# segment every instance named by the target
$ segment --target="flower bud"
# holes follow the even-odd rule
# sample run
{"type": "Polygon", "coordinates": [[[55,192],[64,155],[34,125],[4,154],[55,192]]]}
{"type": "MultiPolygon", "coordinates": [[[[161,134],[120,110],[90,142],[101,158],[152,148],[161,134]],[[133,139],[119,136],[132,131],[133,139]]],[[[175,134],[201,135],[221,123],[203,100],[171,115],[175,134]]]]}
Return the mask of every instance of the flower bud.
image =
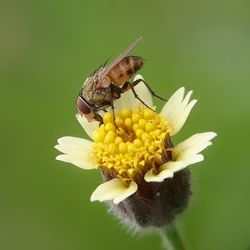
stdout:
{"type": "MultiPolygon", "coordinates": [[[[184,169],[174,174],[173,178],[168,178],[161,182],[146,182],[142,177],[138,182],[138,188],[137,192],[118,204],[116,205],[112,202],[108,203],[114,215],[118,217],[122,222],[126,223],[130,227],[142,228],[153,227],[162,227],[170,224],[174,220],[176,215],[183,211],[187,207],[191,193],[190,188],[190,172],[188,169],[184,169]]],[[[104,176],[105,181],[109,180],[109,176],[104,176]]]]}

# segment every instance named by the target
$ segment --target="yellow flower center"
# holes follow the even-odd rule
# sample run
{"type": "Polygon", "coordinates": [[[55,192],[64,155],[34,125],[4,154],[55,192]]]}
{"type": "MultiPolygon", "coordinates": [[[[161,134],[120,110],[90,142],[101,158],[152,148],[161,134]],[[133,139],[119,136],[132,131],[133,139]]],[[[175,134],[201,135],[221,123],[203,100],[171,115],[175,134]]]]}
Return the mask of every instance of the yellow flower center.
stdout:
{"type": "Polygon", "coordinates": [[[139,107],[137,110],[133,111],[129,109],[124,109],[113,117],[112,113],[108,112],[103,116],[104,123],[94,131],[93,136],[94,140],[93,147],[93,153],[99,167],[105,172],[109,172],[118,177],[125,182],[132,180],[136,180],[137,177],[140,176],[150,169],[153,169],[162,164],[166,161],[166,157],[163,157],[166,150],[166,145],[165,141],[168,136],[171,129],[165,119],[150,109],[139,107]]]}

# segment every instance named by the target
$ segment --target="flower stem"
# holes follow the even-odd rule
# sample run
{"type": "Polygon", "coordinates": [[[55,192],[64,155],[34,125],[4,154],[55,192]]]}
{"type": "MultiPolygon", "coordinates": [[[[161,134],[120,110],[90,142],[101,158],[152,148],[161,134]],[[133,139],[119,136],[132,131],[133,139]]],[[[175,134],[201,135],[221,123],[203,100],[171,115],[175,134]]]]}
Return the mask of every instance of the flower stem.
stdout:
{"type": "Polygon", "coordinates": [[[164,228],[159,231],[162,241],[163,249],[166,250],[185,250],[185,249],[184,245],[176,228],[174,225],[170,225],[166,228],[164,228]]]}

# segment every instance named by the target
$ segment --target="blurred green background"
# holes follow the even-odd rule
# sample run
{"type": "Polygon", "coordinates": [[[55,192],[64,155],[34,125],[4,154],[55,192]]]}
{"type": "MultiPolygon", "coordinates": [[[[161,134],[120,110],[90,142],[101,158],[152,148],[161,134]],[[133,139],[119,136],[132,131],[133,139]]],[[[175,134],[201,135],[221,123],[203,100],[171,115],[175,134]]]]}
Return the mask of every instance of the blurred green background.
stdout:
{"type": "MultiPolygon", "coordinates": [[[[94,69],[108,58],[112,58],[118,54],[139,36],[143,35],[144,40],[133,54],[143,56],[147,61],[141,73],[160,95],[168,97],[181,85],[194,90],[194,97],[199,100],[183,130],[174,139],[175,144],[196,132],[213,131],[218,133],[213,146],[205,151],[206,161],[191,167],[193,196],[188,209],[176,221],[186,243],[190,250],[250,249],[250,197],[249,137],[250,127],[249,109],[250,105],[250,1],[115,1],[111,0],[103,1],[8,1],[0,2],[0,28],[1,32],[0,45],[1,123],[0,240],[0,250],[32,250],[133,249],[160,249],[160,240],[157,235],[133,236],[127,233],[112,216],[107,213],[103,203],[90,203],[89,199],[92,192],[100,182],[100,175],[98,171],[85,171],[70,165],[55,161],[56,151],[53,147],[57,138],[66,135],[86,137],[75,118],[75,100],[83,80],[94,69]]],[[[161,108],[163,103],[155,99],[157,105],[161,108]]]]}

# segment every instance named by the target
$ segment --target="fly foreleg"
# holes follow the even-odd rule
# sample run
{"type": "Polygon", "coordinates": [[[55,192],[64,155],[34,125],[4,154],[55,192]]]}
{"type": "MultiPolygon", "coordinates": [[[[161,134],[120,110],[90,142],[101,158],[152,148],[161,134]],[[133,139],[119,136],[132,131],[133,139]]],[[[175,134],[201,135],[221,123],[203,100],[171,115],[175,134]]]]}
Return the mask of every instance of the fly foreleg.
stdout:
{"type": "Polygon", "coordinates": [[[120,95],[121,91],[120,88],[112,84],[111,85],[108,89],[108,90],[110,97],[110,104],[112,111],[113,117],[113,121],[116,128],[117,130],[118,128],[118,127],[115,121],[114,103],[113,100],[118,98],[116,97],[117,93],[120,98],[120,95]]]}

